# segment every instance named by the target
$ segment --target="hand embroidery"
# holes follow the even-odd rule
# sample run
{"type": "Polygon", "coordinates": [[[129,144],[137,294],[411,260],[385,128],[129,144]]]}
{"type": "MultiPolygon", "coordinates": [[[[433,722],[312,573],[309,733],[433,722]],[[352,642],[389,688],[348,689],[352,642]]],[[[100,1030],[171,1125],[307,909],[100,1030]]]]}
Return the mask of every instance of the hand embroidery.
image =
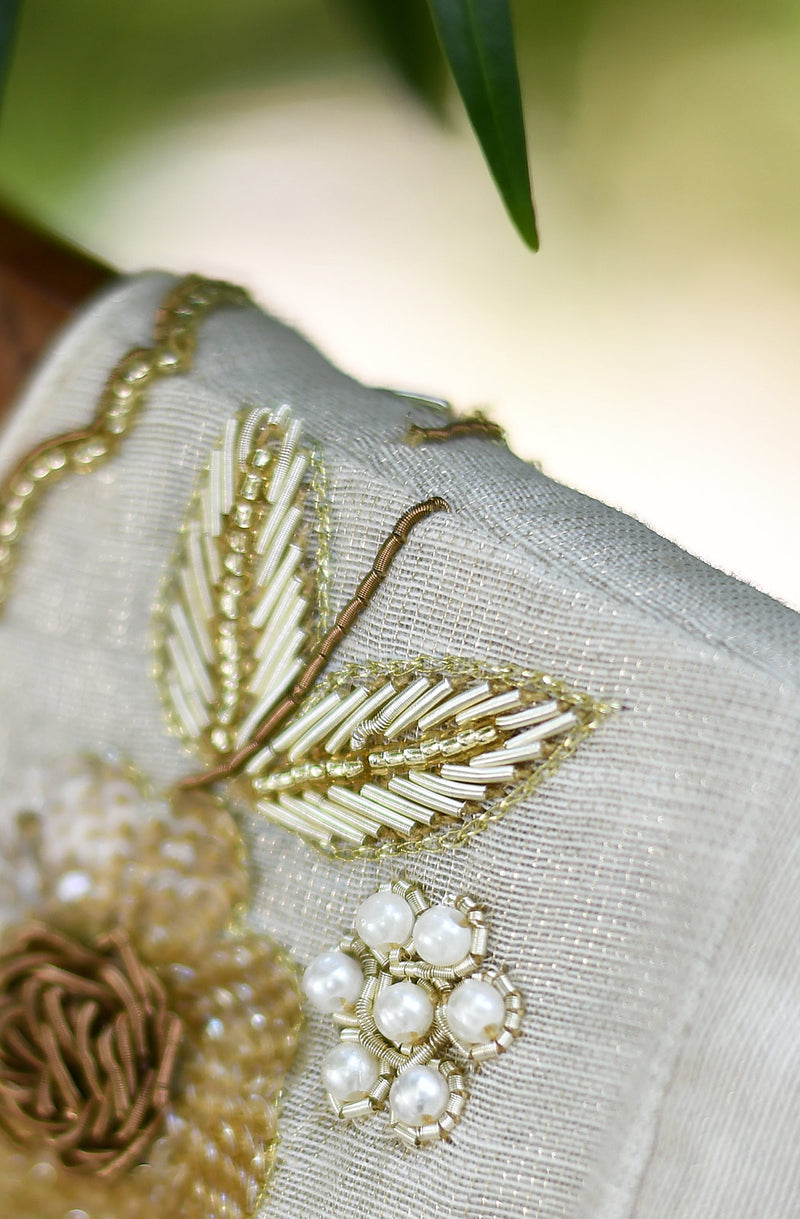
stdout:
{"type": "MultiPolygon", "coordinates": [[[[327,571],[330,515],[322,455],[302,442],[300,422],[284,407],[253,409],[230,421],[192,500],[157,615],[159,683],[171,723],[205,762],[205,769],[177,784],[168,800],[149,796],[140,778],[89,759],[33,813],[20,809],[18,841],[0,868],[9,938],[0,954],[0,1127],[0,1178],[8,1206],[41,1219],[59,1219],[70,1202],[132,1217],[175,1211],[192,1219],[216,1213],[250,1217],[257,1207],[274,1154],[276,1097],[296,1043],[299,1008],[294,972],[275,947],[244,929],[233,918],[247,894],[240,838],[228,813],[204,788],[225,783],[237,800],[335,857],[373,856],[460,845],[528,796],[613,709],[547,675],[459,656],[382,659],[327,672],[336,649],[370,604],[413,530],[449,505],[435,495],[399,516],[351,598],[330,624],[327,571]]],[[[481,910],[465,897],[431,910],[420,888],[399,882],[361,905],[357,936],[337,953],[351,990],[336,998],[342,1041],[326,1064],[326,1085],[338,1114],[348,1118],[388,1106],[397,1135],[414,1147],[448,1137],[464,1107],[469,1070],[506,1049],[518,1032],[523,1001],[504,974],[485,964],[486,931],[481,910]],[[407,912],[414,927],[383,944],[372,937],[366,909],[376,902],[407,912]]],[[[240,289],[191,277],[170,293],[157,319],[153,347],[128,352],[111,373],[92,424],[35,446],[0,485],[0,603],[26,522],[43,489],[69,470],[88,470],[112,456],[135,420],[149,384],[191,366],[198,323],[211,309],[247,301],[240,289]]],[[[495,426],[480,417],[416,432],[417,441],[498,436],[495,426]]],[[[310,996],[327,986],[322,966],[305,975],[310,996]]]]}
{"type": "Polygon", "coordinates": [[[469,415],[455,418],[440,426],[424,426],[417,424],[410,424],[405,435],[405,442],[413,447],[429,443],[440,443],[456,439],[472,437],[498,442],[505,443],[505,432],[501,426],[488,418],[483,411],[477,411],[469,415]]]}
{"type": "Polygon", "coordinates": [[[387,1110],[394,1133],[409,1147],[423,1147],[448,1139],[466,1107],[468,1074],[508,1049],[519,1034],[524,1009],[521,995],[503,971],[485,964],[489,936],[484,913],[476,903],[461,895],[451,904],[432,905],[419,885],[397,881],[378,890],[358,907],[355,922],[356,935],[315,959],[304,973],[303,988],[312,1006],[331,1015],[340,1032],[339,1044],[326,1055],[322,1068],[323,1082],[337,1117],[352,1121],[387,1110]]]}
{"type": "Polygon", "coordinates": [[[186,372],[192,367],[198,326],[211,311],[223,306],[243,306],[249,299],[242,288],[220,281],[209,281],[193,274],[180,282],[165,298],[156,318],[153,347],[132,349],[123,356],[107,379],[95,416],[90,425],[44,440],[23,456],[0,485],[0,607],[8,595],[11,575],[24,528],[44,490],[69,472],[88,472],[111,458],[134,424],[148,388],[160,378],[186,372]]]}
{"type": "Polygon", "coordinates": [[[458,845],[527,796],[593,729],[610,708],[544,675],[452,656],[345,666],[336,675],[324,675],[335,650],[373,599],[413,527],[448,505],[436,496],[403,512],[350,600],[316,644],[314,607],[326,583],[308,538],[319,531],[321,508],[311,486],[312,452],[301,443],[301,424],[285,406],[275,413],[260,407],[230,421],[193,496],[158,614],[159,682],[172,725],[211,767],[179,784],[185,790],[233,780],[237,799],[322,849],[339,856],[387,854],[434,845],[458,845]]]}
{"type": "MultiPolygon", "coordinates": [[[[0,1194],[8,1214],[59,1219],[70,1213],[144,1219],[171,1214],[200,1219],[216,1213],[242,1219],[256,1211],[274,1159],[278,1095],[297,1043],[300,1015],[297,975],[278,948],[243,926],[240,913],[249,893],[240,836],[228,813],[205,793],[187,794],[169,805],[148,793],[139,776],[115,763],[87,758],[32,781],[26,807],[10,822],[0,858],[0,1130],[0,1194]]],[[[9,794],[0,796],[8,813],[9,794]]]]}

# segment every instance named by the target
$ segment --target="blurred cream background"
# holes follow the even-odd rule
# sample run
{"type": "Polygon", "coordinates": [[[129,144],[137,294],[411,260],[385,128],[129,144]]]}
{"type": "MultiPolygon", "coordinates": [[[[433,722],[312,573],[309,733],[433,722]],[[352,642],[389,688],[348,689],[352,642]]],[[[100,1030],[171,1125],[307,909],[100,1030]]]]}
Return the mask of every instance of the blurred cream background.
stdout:
{"type": "MultiPolygon", "coordinates": [[[[48,176],[46,155],[34,151],[36,106],[15,75],[34,59],[48,5],[29,0],[0,146],[0,176],[12,198],[120,268],[198,269],[246,283],[267,308],[299,327],[342,367],[368,382],[443,395],[461,411],[481,405],[506,427],[518,454],[541,463],[548,473],[625,510],[704,558],[800,609],[800,566],[795,559],[800,431],[800,9],[796,4],[583,3],[580,30],[537,35],[534,7],[520,18],[522,70],[542,251],[531,256],[515,237],[457,105],[442,126],[403,91],[327,5],[300,5],[332,44],[299,68],[205,80],[149,109],[138,126],[124,106],[124,125],[87,147],[76,142],[79,172],[57,158],[51,129],[41,137],[58,169],[48,176]]],[[[87,140],[104,126],[93,110],[87,140]]],[[[40,104],[37,122],[60,121],[40,104]]]]}

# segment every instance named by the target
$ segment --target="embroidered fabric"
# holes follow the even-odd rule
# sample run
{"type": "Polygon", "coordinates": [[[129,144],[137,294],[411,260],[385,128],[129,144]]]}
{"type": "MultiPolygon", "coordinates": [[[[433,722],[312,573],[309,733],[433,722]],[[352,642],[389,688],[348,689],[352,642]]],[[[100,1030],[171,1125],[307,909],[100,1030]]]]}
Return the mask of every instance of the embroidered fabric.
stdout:
{"type": "MultiPolygon", "coordinates": [[[[222,309],[203,323],[193,372],[155,384],[135,426],[112,462],[87,477],[68,477],[50,492],[24,542],[0,630],[0,762],[6,811],[32,765],[89,750],[120,749],[158,784],[190,774],[194,762],[167,730],[152,670],[152,611],[199,471],[228,421],[245,406],[290,406],[324,454],[331,514],[329,606],[333,615],[352,595],[388,529],[409,504],[438,494],[452,510],[429,520],[338,654],[333,666],[452,654],[544,672],[623,708],[531,796],[465,846],[402,860],[327,860],[292,834],[249,815],[243,819],[255,877],[251,927],[277,939],[304,965],[345,933],[361,900],[403,871],[429,893],[468,893],[491,910],[495,957],[511,965],[528,1014],[515,1048],[470,1082],[469,1107],[451,1142],[409,1155],[382,1122],[336,1124],[319,1085],[320,1064],[331,1043],[325,1016],[310,1016],[283,1103],[278,1167],[261,1215],[326,1217],[535,1215],[576,1219],[691,1219],[702,1216],[793,1216],[799,1184],[800,1112],[790,1102],[800,1078],[795,1021],[800,985],[786,942],[800,922],[800,895],[796,887],[800,621],[797,615],[686,555],[635,522],[556,484],[487,438],[412,447],[403,442],[409,426],[442,423],[430,406],[355,384],[292,332],[255,308],[222,309]]],[[[1,472],[38,439],[85,424],[114,363],[131,347],[149,343],[155,311],[172,280],[149,274],[114,287],[65,336],[31,386],[0,442],[1,472]]]]}

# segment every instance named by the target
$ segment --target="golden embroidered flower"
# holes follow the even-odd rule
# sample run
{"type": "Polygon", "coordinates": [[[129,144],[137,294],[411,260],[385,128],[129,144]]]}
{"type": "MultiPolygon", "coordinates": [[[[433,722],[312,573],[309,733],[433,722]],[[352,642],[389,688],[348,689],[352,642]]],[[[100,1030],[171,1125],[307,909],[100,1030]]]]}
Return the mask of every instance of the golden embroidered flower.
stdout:
{"type": "Polygon", "coordinates": [[[0,1125],[18,1144],[45,1143],[63,1166],[110,1177],[137,1162],[151,1141],[168,1101],[182,1029],[181,1019],[169,1011],[166,992],[156,975],[137,958],[125,933],[117,932],[89,948],[41,923],[22,927],[0,958],[0,1125]]]}
{"type": "Polygon", "coordinates": [[[20,791],[0,796],[0,820],[17,832],[0,846],[0,1128],[0,1194],[9,1213],[41,1219],[61,1219],[72,1210],[94,1219],[143,1219],[166,1213],[178,1219],[244,1219],[256,1212],[274,1157],[278,1094],[294,1051],[299,1021],[299,998],[295,971],[276,948],[238,922],[248,889],[239,834],[229,814],[211,797],[194,793],[171,803],[146,796],[139,778],[112,763],[87,758],[20,791]]]}

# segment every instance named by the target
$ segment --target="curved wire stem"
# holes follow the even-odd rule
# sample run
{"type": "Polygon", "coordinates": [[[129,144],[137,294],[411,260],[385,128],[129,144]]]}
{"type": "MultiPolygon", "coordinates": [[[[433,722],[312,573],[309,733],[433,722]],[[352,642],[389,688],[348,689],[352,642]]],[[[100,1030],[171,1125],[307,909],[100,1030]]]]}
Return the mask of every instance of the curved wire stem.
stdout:
{"type": "Polygon", "coordinates": [[[391,565],[415,526],[434,512],[450,510],[444,498],[434,496],[407,509],[399,518],[379,549],[369,572],[360,583],[355,594],[339,613],[329,631],[313,650],[307,663],[291,689],[263,720],[248,743],[214,769],[189,776],[176,784],[176,791],[203,788],[234,775],[269,738],[302,701],[327,665],[334,651],[346,637],[361,614],[367,607],[385,578],[391,565]]]}
{"type": "Polygon", "coordinates": [[[483,411],[477,411],[472,414],[456,418],[444,425],[427,427],[415,424],[410,424],[403,439],[413,447],[429,443],[440,443],[455,439],[474,437],[499,442],[505,442],[505,433],[500,425],[487,418],[483,411]]]}

